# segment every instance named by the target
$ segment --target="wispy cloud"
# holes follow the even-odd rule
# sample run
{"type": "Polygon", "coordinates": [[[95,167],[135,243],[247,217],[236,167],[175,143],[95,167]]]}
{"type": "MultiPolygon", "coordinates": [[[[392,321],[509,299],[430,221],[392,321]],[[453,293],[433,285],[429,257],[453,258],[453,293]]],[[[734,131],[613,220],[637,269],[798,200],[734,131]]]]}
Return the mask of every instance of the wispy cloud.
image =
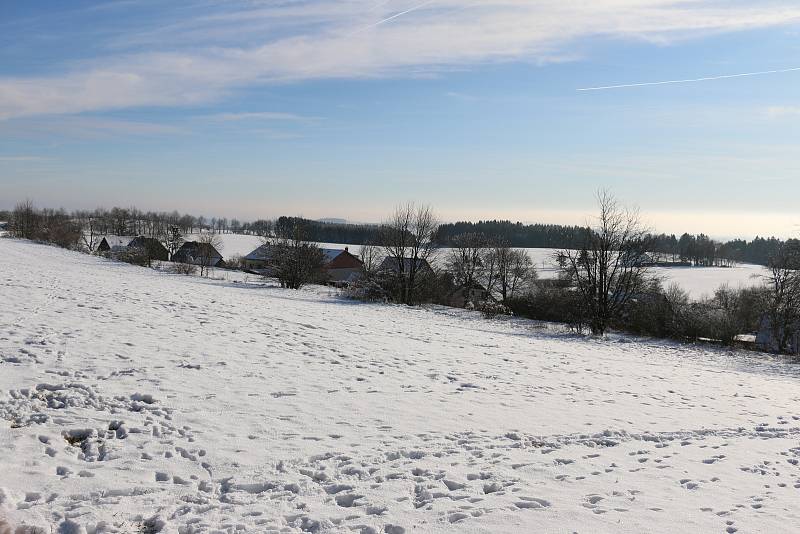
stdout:
{"type": "Polygon", "coordinates": [[[706,2],[695,0],[558,0],[484,0],[472,3],[457,0],[376,2],[372,0],[307,0],[277,2],[268,4],[239,1],[200,4],[196,9],[176,11],[171,17],[150,17],[150,25],[134,29],[122,25],[115,53],[77,64],[68,62],[48,75],[0,76],[0,119],[43,114],[66,114],[147,106],[188,106],[220,100],[240,88],[315,79],[402,76],[491,62],[526,61],[543,63],[571,58],[570,47],[581,39],[603,37],[671,42],[721,32],[787,25],[800,19],[800,7],[795,0],[773,0],[766,5],[743,2],[706,2]]]}
{"type": "Polygon", "coordinates": [[[143,137],[185,135],[190,134],[189,130],[179,126],[159,123],[83,116],[55,116],[35,117],[27,118],[24,122],[19,120],[0,121],[0,134],[19,136],[37,136],[53,134],[73,138],[93,139],[113,137],[143,137]]]}
{"type": "Polygon", "coordinates": [[[444,94],[446,97],[466,102],[470,102],[477,101],[478,97],[472,95],[454,91],[449,91],[444,94]]]}
{"type": "Polygon", "coordinates": [[[24,155],[20,156],[0,156],[0,163],[32,162],[43,161],[47,159],[39,156],[31,156],[24,155]]]}
{"type": "Polygon", "coordinates": [[[773,106],[766,109],[765,113],[768,118],[775,119],[793,117],[800,117],[800,106],[773,106]]]}
{"type": "Polygon", "coordinates": [[[591,87],[577,89],[577,91],[598,91],[616,89],[633,88],[664,85],[694,83],[710,81],[716,81],[737,78],[760,76],[774,74],[782,74],[796,72],[800,72],[800,67],[762,71],[713,76],[696,78],[649,82],[623,84],[591,87]]]}
{"type": "Polygon", "coordinates": [[[315,117],[308,117],[291,113],[277,112],[239,112],[235,113],[222,113],[204,116],[202,118],[214,121],[226,122],[256,120],[257,121],[279,121],[302,122],[317,120],[319,119],[315,117]]]}
{"type": "Polygon", "coordinates": [[[349,36],[353,36],[376,27],[390,22],[398,18],[420,10],[431,4],[437,0],[428,0],[419,4],[367,25],[349,34],[349,36]]]}

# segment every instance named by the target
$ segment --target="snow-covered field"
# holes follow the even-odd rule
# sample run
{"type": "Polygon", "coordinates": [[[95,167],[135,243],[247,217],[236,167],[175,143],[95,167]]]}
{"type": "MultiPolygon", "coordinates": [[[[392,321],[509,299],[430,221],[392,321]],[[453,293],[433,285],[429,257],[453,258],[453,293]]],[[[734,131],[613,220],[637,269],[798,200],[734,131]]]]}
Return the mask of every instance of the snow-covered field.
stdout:
{"type": "Polygon", "coordinates": [[[173,275],[34,244],[2,238],[0,242],[0,517],[13,524],[39,525],[47,532],[346,532],[369,533],[485,532],[520,533],[548,532],[799,532],[800,520],[800,369],[764,356],[617,338],[601,341],[575,337],[519,320],[488,321],[473,313],[436,308],[420,309],[346,302],[322,287],[295,292],[255,282],[211,280],[173,275]]]}

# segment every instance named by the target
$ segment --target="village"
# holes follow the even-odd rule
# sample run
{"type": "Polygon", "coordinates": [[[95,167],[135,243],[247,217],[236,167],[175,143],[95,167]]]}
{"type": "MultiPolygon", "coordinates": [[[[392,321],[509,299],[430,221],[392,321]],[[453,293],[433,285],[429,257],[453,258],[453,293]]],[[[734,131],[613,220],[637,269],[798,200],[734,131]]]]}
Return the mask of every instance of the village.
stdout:
{"type": "MultiPolygon", "coordinates": [[[[587,318],[578,316],[564,306],[576,306],[574,288],[567,279],[569,251],[553,250],[541,269],[557,272],[541,274],[527,252],[505,247],[493,249],[473,236],[453,240],[451,247],[440,248],[431,243],[409,242],[407,247],[369,245],[336,248],[328,244],[319,245],[302,237],[295,227],[289,234],[265,236],[239,235],[262,242],[248,253],[223,257],[224,241],[238,235],[209,230],[184,236],[176,226],[166,233],[167,238],[102,234],[82,235],[82,250],[116,260],[149,267],[156,266],[179,274],[207,276],[216,271],[235,271],[279,281],[282,286],[297,289],[309,283],[333,286],[351,298],[382,302],[431,303],[480,311],[488,317],[519,315],[567,324],[579,331],[589,327],[587,318]],[[535,293],[537,302],[548,298],[547,310],[532,313],[529,303],[535,293]]],[[[756,290],[730,288],[722,283],[716,297],[736,301],[735,309],[719,309],[708,319],[709,302],[692,304],[684,297],[686,309],[697,314],[685,321],[687,326],[680,334],[690,341],[720,343],[739,348],[800,356],[800,321],[758,310],[756,290]]],[[[659,313],[653,306],[653,294],[644,289],[636,295],[629,295],[624,329],[640,334],[668,337],[661,329],[649,330],[638,323],[651,319],[635,316],[659,313]]],[[[691,263],[659,254],[637,251],[620,258],[620,264],[631,271],[668,272],[676,267],[692,267],[691,263]]],[[[787,308],[793,309],[790,284],[795,270],[791,264],[772,270],[773,282],[788,294],[787,308]]]]}

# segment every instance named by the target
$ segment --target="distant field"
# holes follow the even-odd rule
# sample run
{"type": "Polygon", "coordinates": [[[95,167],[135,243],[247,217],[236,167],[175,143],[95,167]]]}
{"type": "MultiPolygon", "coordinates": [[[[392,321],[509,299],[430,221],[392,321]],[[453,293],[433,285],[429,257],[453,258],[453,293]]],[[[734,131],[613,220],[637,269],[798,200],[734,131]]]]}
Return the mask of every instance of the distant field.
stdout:
{"type": "MultiPolygon", "coordinates": [[[[656,268],[652,271],[664,280],[666,285],[675,282],[694,298],[710,295],[724,283],[734,288],[755,286],[761,283],[767,271],[764,267],[747,264],[743,264],[730,268],[656,268]]],[[[261,244],[261,237],[235,234],[221,234],[223,245],[221,252],[225,258],[237,255],[244,256],[256,248],[261,244]]],[[[554,261],[555,249],[526,249],[533,260],[540,278],[547,279],[557,277],[557,267],[554,261]]],[[[358,255],[361,247],[356,245],[347,245],[332,243],[319,243],[322,247],[339,248],[349,247],[351,252],[358,255]]],[[[439,253],[440,258],[446,257],[447,249],[442,249],[439,253]]]]}

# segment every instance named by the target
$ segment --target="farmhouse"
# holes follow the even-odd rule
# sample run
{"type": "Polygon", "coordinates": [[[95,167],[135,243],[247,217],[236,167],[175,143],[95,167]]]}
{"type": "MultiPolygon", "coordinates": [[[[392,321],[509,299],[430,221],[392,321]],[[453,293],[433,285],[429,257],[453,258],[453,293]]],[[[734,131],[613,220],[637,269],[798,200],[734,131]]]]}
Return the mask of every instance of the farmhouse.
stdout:
{"type": "Polygon", "coordinates": [[[244,269],[250,271],[261,274],[264,270],[268,269],[271,264],[271,254],[269,244],[264,244],[243,257],[243,263],[244,269]]]}
{"type": "MultiPolygon", "coordinates": [[[[779,340],[776,337],[776,333],[772,326],[772,322],[769,316],[765,315],[762,319],[758,333],[756,337],[756,346],[763,351],[776,352],[781,349],[779,340]]],[[[797,323],[788,333],[788,341],[787,352],[793,355],[800,355],[800,323],[797,323]]],[[[777,335],[783,338],[784,334],[782,327],[777,335]]]]}
{"type": "Polygon", "coordinates": [[[128,252],[132,252],[136,249],[141,249],[142,253],[149,259],[167,261],[169,255],[167,250],[159,240],[154,238],[142,236],[124,236],[106,235],[101,238],[96,250],[103,253],[116,254],[128,252]]]}
{"type": "MultiPolygon", "coordinates": [[[[363,269],[363,262],[356,256],[349,252],[349,247],[343,249],[320,249],[323,256],[323,268],[326,272],[331,282],[338,283],[353,281],[361,276],[363,269]]],[[[268,244],[264,244],[247,255],[243,259],[245,269],[263,275],[270,275],[273,265],[273,257],[274,249],[268,244]]]]}
{"type": "Polygon", "coordinates": [[[331,282],[338,283],[354,281],[361,277],[363,270],[363,262],[356,256],[349,252],[349,248],[346,246],[344,250],[338,249],[322,249],[324,260],[323,270],[325,269],[331,282]]]}
{"type": "Polygon", "coordinates": [[[210,267],[226,267],[223,258],[213,245],[206,243],[202,243],[195,241],[186,241],[172,257],[172,262],[200,265],[204,265],[210,267]]]}
{"type": "Polygon", "coordinates": [[[466,285],[462,285],[453,290],[448,296],[448,303],[450,306],[462,308],[467,306],[469,302],[474,304],[491,300],[493,299],[489,291],[479,283],[475,282],[468,291],[466,285]]]}
{"type": "Polygon", "coordinates": [[[135,236],[128,236],[106,235],[101,238],[101,239],[96,249],[99,252],[120,252],[125,250],[135,238],[135,236]]]}
{"type": "Polygon", "coordinates": [[[169,258],[169,253],[165,246],[156,238],[140,236],[133,239],[128,245],[128,249],[136,248],[143,249],[147,257],[153,260],[167,261],[169,258]]]}

